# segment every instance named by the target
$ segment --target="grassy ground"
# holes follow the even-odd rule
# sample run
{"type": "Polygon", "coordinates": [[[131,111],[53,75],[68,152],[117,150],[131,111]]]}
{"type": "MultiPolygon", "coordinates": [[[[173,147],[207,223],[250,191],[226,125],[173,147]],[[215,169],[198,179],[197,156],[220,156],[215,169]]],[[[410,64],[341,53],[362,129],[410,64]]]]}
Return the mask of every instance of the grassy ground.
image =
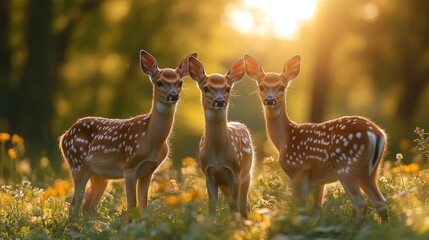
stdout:
{"type": "Polygon", "coordinates": [[[68,211],[72,187],[69,180],[59,180],[49,187],[39,188],[27,180],[15,185],[2,185],[0,191],[0,239],[164,239],[274,239],[278,240],[305,239],[429,239],[429,170],[421,169],[420,165],[414,163],[408,165],[400,164],[401,155],[397,155],[397,162],[385,162],[380,175],[379,185],[388,202],[390,221],[383,225],[370,204],[366,226],[360,228],[353,220],[351,204],[340,185],[334,184],[327,187],[325,197],[322,218],[317,222],[305,211],[298,212],[293,206],[292,192],[285,174],[279,168],[278,162],[268,158],[261,162],[257,163],[250,192],[251,212],[250,220],[238,223],[231,221],[228,205],[225,198],[221,195],[218,207],[218,212],[215,222],[207,218],[207,196],[203,177],[195,159],[185,158],[179,168],[173,168],[171,161],[166,162],[155,174],[151,185],[149,205],[144,216],[140,216],[137,209],[133,209],[132,216],[135,220],[130,225],[125,225],[125,201],[123,183],[120,181],[111,183],[103,197],[98,209],[98,216],[96,220],[82,218],[75,222],[68,222],[68,211]]]}

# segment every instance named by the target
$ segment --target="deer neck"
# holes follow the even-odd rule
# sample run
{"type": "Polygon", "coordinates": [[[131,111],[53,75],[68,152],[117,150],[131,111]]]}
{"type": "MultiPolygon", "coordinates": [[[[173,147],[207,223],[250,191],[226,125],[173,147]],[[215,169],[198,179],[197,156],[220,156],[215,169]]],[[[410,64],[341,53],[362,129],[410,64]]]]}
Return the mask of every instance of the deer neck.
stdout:
{"type": "Polygon", "coordinates": [[[284,101],[279,102],[279,106],[271,107],[264,106],[265,117],[266,121],[266,125],[268,132],[269,137],[279,152],[288,143],[290,136],[290,132],[293,124],[290,120],[287,114],[284,101]]]}
{"type": "Polygon", "coordinates": [[[204,138],[207,145],[214,151],[221,151],[222,153],[225,151],[224,147],[228,139],[227,118],[227,109],[225,108],[216,110],[212,109],[204,109],[205,119],[205,127],[204,138]]]}
{"type": "Polygon", "coordinates": [[[154,100],[152,105],[152,109],[150,114],[151,118],[148,128],[148,136],[150,136],[154,145],[159,147],[163,145],[168,137],[171,131],[177,106],[177,103],[170,103],[162,102],[158,100],[154,100]]]}

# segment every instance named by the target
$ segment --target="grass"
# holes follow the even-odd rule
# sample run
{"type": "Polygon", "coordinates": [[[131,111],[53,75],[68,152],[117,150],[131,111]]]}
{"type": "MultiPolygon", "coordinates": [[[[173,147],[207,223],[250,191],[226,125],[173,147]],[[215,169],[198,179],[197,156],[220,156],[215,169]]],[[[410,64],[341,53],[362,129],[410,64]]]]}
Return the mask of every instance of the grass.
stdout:
{"type": "MultiPolygon", "coordinates": [[[[119,181],[111,183],[103,196],[98,208],[98,215],[96,219],[88,219],[84,217],[75,222],[68,222],[69,201],[72,189],[69,179],[58,180],[48,187],[40,188],[35,186],[29,181],[22,181],[18,184],[3,184],[0,189],[0,239],[186,239],[274,239],[278,240],[305,239],[429,239],[429,170],[423,169],[422,164],[411,163],[407,165],[403,164],[403,157],[399,153],[396,162],[385,162],[379,180],[379,185],[388,202],[390,221],[383,225],[370,204],[366,226],[360,228],[353,220],[351,204],[340,185],[336,184],[329,185],[326,190],[323,211],[320,221],[316,221],[306,210],[298,211],[294,208],[291,188],[285,174],[278,168],[278,163],[269,157],[256,165],[250,194],[251,210],[250,220],[237,223],[231,220],[226,199],[221,195],[218,207],[218,213],[215,220],[207,218],[207,197],[203,175],[196,161],[191,158],[183,159],[180,168],[173,168],[171,160],[167,161],[154,175],[151,187],[149,205],[143,217],[136,208],[131,212],[134,220],[131,224],[125,224],[125,196],[123,182],[119,181]]],[[[424,131],[417,141],[419,148],[426,149],[424,131]]]]}

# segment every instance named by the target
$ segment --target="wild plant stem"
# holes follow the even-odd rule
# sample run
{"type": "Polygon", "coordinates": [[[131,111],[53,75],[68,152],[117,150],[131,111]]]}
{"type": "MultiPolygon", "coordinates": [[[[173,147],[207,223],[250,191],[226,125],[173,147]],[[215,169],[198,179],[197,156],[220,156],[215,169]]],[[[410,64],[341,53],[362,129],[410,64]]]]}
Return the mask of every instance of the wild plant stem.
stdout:
{"type": "Polygon", "coordinates": [[[402,186],[404,191],[406,190],[405,183],[403,176],[401,166],[402,168],[402,165],[399,161],[399,164],[397,160],[396,164],[398,167],[401,180],[402,186]]]}
{"type": "Polygon", "coordinates": [[[1,142],[1,147],[0,152],[1,150],[0,163],[0,179],[4,179],[2,180],[6,181],[4,174],[4,167],[6,160],[6,159],[5,142],[1,142]]]}

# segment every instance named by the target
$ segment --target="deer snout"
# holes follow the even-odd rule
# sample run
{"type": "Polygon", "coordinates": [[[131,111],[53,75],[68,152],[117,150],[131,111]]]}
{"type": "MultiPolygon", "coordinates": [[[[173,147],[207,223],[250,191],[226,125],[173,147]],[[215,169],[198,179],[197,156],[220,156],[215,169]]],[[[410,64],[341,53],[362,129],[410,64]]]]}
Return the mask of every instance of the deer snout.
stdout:
{"type": "Polygon", "coordinates": [[[176,92],[172,92],[168,94],[167,97],[167,101],[169,102],[173,102],[173,103],[178,101],[179,99],[179,94],[176,92]]]}
{"type": "Polygon", "coordinates": [[[267,96],[264,100],[264,105],[269,106],[275,106],[276,104],[276,99],[272,96],[267,96]]]}
{"type": "Polygon", "coordinates": [[[226,106],[226,102],[224,98],[216,98],[213,102],[213,107],[218,108],[224,107],[226,106]]]}

